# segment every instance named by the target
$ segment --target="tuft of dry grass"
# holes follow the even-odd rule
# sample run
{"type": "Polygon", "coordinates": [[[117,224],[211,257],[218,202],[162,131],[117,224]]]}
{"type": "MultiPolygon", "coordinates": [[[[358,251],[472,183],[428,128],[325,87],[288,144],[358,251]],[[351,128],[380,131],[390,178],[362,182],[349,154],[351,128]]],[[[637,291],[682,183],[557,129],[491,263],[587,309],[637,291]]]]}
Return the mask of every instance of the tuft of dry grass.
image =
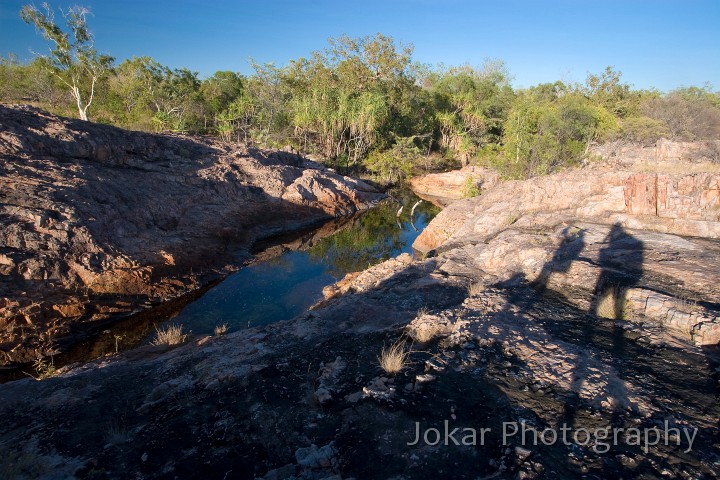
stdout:
{"type": "Polygon", "coordinates": [[[409,333],[412,338],[419,343],[423,344],[427,343],[433,339],[439,333],[440,329],[437,324],[426,323],[422,323],[417,325],[412,326],[409,333]]]}
{"type": "Polygon", "coordinates": [[[381,352],[380,356],[378,358],[380,367],[384,370],[386,374],[393,376],[400,372],[407,364],[410,351],[406,349],[406,340],[401,338],[389,347],[384,347],[381,352]]]}
{"type": "Polygon", "coordinates": [[[693,300],[688,294],[683,294],[673,298],[673,302],[676,309],[686,313],[692,313],[697,310],[698,304],[697,300],[693,300]]]}
{"type": "Polygon", "coordinates": [[[182,326],[178,325],[171,325],[161,329],[156,328],[156,337],[151,344],[156,345],[169,345],[167,346],[178,345],[184,343],[188,335],[183,333],[182,326]]]}
{"type": "Polygon", "coordinates": [[[607,289],[602,295],[597,305],[596,315],[602,318],[614,320],[626,320],[630,318],[631,314],[627,301],[624,300],[624,295],[621,295],[622,292],[619,286],[615,285],[607,289]],[[624,304],[618,308],[617,302],[624,301],[624,304]]]}
{"type": "Polygon", "coordinates": [[[214,331],[215,336],[219,336],[223,335],[227,333],[229,329],[229,327],[227,323],[223,323],[223,324],[215,326],[214,331]]]}
{"type": "Polygon", "coordinates": [[[615,319],[616,314],[615,305],[617,299],[613,288],[604,293],[600,299],[597,304],[597,309],[596,313],[598,317],[609,319],[615,319]]]}
{"type": "Polygon", "coordinates": [[[429,309],[425,306],[417,311],[415,321],[407,327],[407,332],[413,340],[423,344],[428,342],[435,337],[439,330],[438,325],[430,322],[417,322],[429,313],[429,309]]]}
{"type": "Polygon", "coordinates": [[[484,285],[481,283],[470,283],[467,288],[467,292],[469,297],[473,297],[478,295],[484,291],[484,285]]]}
{"type": "Polygon", "coordinates": [[[129,429],[122,423],[116,421],[112,421],[108,426],[106,433],[105,440],[109,443],[116,445],[123,443],[129,440],[131,437],[129,429]]]}

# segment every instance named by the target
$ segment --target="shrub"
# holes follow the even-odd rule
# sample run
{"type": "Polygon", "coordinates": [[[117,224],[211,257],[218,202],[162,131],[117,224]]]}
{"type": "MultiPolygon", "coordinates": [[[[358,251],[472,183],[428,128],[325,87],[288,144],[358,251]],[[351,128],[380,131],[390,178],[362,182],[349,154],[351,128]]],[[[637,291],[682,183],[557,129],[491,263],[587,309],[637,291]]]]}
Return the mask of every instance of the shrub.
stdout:
{"type": "Polygon", "coordinates": [[[642,104],[642,111],[646,116],[666,124],[672,138],[679,140],[717,139],[720,135],[720,109],[713,103],[711,94],[700,89],[682,89],[670,93],[664,97],[651,99],[642,104]]]}
{"type": "Polygon", "coordinates": [[[39,355],[33,364],[38,380],[50,377],[56,374],[57,370],[55,366],[52,357],[49,362],[39,355]]]}

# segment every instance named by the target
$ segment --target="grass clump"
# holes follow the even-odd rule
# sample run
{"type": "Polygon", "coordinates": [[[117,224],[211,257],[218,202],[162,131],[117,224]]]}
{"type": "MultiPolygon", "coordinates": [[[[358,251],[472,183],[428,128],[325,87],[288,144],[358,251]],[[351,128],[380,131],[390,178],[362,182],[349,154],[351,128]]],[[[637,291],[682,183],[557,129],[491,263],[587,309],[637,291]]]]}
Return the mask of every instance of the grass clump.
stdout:
{"type": "Polygon", "coordinates": [[[600,299],[597,304],[597,309],[596,313],[598,317],[609,319],[615,319],[616,315],[615,305],[616,301],[616,293],[612,288],[604,293],[600,299]]]}
{"type": "Polygon", "coordinates": [[[422,323],[412,327],[409,333],[412,338],[419,343],[423,344],[427,343],[433,339],[439,333],[440,329],[438,325],[429,323],[422,323]]]}
{"type": "Polygon", "coordinates": [[[380,366],[386,374],[393,376],[400,372],[407,365],[410,352],[406,347],[406,340],[401,338],[390,346],[383,348],[379,357],[378,358],[380,366]]]}
{"type": "Polygon", "coordinates": [[[214,331],[215,336],[219,336],[223,335],[227,333],[229,329],[229,327],[227,323],[223,323],[223,324],[215,326],[214,331]]]}
{"type": "Polygon", "coordinates": [[[158,329],[156,325],[156,337],[152,344],[157,346],[160,345],[165,345],[169,346],[178,345],[184,343],[188,335],[183,333],[182,326],[178,325],[171,325],[166,327],[158,329]]]}
{"type": "Polygon", "coordinates": [[[631,317],[631,311],[621,287],[614,285],[609,288],[605,291],[597,302],[596,313],[598,317],[614,320],[629,320],[631,317]]]}
{"type": "Polygon", "coordinates": [[[467,288],[467,292],[469,297],[473,297],[478,295],[482,293],[485,289],[484,285],[481,283],[470,283],[467,288]]]}

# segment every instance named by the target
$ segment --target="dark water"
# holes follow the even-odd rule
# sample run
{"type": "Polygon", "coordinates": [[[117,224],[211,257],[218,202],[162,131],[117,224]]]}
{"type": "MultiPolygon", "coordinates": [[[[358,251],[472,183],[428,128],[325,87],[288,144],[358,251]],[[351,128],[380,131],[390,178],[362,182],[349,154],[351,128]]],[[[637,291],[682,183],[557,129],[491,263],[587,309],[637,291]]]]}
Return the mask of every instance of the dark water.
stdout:
{"type": "MultiPolygon", "coordinates": [[[[118,321],[106,330],[90,336],[54,357],[53,362],[56,367],[89,361],[150,343],[156,337],[156,329],[168,325],[182,325],[184,333],[195,335],[212,334],[216,326],[227,324],[228,332],[293,318],[322,298],[322,289],[344,277],[347,273],[360,271],[403,252],[412,253],[412,243],[433,217],[440,209],[425,201],[418,205],[412,218],[409,211],[419,199],[408,190],[391,192],[393,198],[368,211],[347,219],[337,219],[313,231],[269,240],[259,247],[255,262],[209,287],[118,321]],[[400,218],[396,214],[401,204],[404,208],[400,218]]],[[[23,378],[35,371],[30,364],[0,371],[0,383],[23,378]]]]}
{"type": "MultiPolygon", "coordinates": [[[[176,315],[158,325],[178,324],[193,334],[211,334],[216,326],[226,324],[231,331],[267,324],[295,317],[322,298],[322,288],[338,281],[348,273],[363,270],[372,265],[405,252],[412,253],[412,244],[422,230],[439,210],[426,201],[418,205],[411,220],[410,211],[418,199],[409,191],[395,192],[395,197],[404,207],[400,217],[395,216],[400,204],[393,201],[385,202],[379,206],[354,218],[326,238],[311,239],[303,245],[304,250],[293,250],[292,242],[280,255],[246,267],[231,275],[193,302],[187,305],[176,315]]],[[[149,335],[144,341],[150,341],[153,335],[149,335]]]]}

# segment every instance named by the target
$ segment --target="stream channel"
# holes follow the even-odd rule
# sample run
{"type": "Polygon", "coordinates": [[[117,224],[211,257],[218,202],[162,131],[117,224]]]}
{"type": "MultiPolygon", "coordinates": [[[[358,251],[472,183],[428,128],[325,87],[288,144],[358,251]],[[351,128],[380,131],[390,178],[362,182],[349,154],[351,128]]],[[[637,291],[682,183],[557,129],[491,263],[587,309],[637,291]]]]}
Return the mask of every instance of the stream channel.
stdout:
{"type": "MultiPolygon", "coordinates": [[[[227,333],[296,317],[323,298],[322,288],[337,282],[349,273],[365,270],[370,266],[405,252],[412,253],[412,243],[440,209],[426,201],[419,203],[411,216],[411,209],[419,200],[410,190],[402,189],[389,192],[392,197],[374,208],[347,218],[334,219],[313,230],[266,240],[255,246],[253,260],[247,265],[218,282],[193,293],[118,321],[109,328],[78,343],[55,357],[56,367],[79,362],[83,363],[97,358],[151,344],[159,329],[178,324],[190,336],[213,335],[216,326],[227,325],[227,333]],[[396,215],[401,204],[404,208],[400,216],[396,215]]],[[[0,382],[25,377],[22,369],[4,373],[0,382]]]]}

